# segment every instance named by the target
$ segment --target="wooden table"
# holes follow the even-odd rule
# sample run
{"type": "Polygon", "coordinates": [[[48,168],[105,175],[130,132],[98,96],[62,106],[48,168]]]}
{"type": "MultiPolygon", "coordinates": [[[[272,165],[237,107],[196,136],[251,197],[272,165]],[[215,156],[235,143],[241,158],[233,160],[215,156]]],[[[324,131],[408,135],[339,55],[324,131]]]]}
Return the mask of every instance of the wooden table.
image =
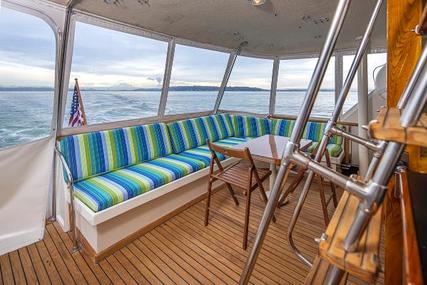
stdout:
{"type": "MultiPolygon", "coordinates": [[[[270,179],[270,189],[272,189],[276,178],[277,172],[277,166],[280,166],[281,161],[285,146],[289,138],[287,137],[271,135],[264,135],[241,144],[240,144],[233,147],[241,149],[248,147],[254,160],[265,162],[270,164],[270,169],[272,172],[270,179]]],[[[313,144],[311,140],[302,139],[300,142],[300,149],[305,150],[313,144]]]]}

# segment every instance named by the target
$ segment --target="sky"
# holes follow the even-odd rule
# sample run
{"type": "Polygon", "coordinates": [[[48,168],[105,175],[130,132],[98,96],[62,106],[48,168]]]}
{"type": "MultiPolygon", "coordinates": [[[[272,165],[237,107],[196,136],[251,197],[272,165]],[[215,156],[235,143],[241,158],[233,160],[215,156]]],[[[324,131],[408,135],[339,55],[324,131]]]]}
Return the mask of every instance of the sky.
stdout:
{"type": "MultiPolygon", "coordinates": [[[[161,87],[165,65],[167,46],[166,42],[150,39],[106,29],[82,23],[77,23],[75,35],[71,78],[78,78],[81,87],[150,88],[161,87]]],[[[55,38],[51,28],[41,19],[2,7],[0,11],[0,86],[15,87],[19,86],[44,87],[52,87],[54,80],[55,38]]],[[[214,51],[178,45],[176,47],[171,79],[171,86],[200,85],[220,86],[228,59],[228,54],[214,51]]],[[[249,86],[270,89],[273,60],[238,57],[228,85],[233,86],[249,86]]],[[[316,59],[285,60],[280,63],[278,88],[306,88],[316,63],[316,59]]],[[[334,88],[334,59],[331,60],[322,88],[334,88]]],[[[369,70],[371,74],[374,67],[385,62],[385,55],[369,55],[369,70]]],[[[350,67],[351,57],[344,59],[344,71],[350,67]]],[[[370,85],[372,85],[372,76],[370,76],[370,85]]]]}

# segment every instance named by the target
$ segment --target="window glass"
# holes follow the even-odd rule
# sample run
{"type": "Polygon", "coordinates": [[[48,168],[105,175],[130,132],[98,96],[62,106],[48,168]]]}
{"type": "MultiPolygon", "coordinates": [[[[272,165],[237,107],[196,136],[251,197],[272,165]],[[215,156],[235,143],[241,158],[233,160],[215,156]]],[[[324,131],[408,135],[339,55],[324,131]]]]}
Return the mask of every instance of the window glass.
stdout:
{"type": "Polygon", "coordinates": [[[176,114],[197,112],[213,110],[218,93],[219,88],[221,84],[228,59],[229,54],[205,49],[197,48],[181,45],[176,45],[175,51],[174,62],[171,76],[171,80],[165,114],[176,114]]]}
{"type": "Polygon", "coordinates": [[[236,60],[235,64],[228,83],[227,88],[223,97],[220,109],[225,110],[232,110],[250,112],[265,114],[269,113],[269,103],[271,83],[273,61],[271,60],[262,59],[239,56],[236,60]]]}
{"type": "MultiPolygon", "coordinates": [[[[277,95],[276,96],[276,104],[275,113],[277,114],[292,115],[298,115],[307,91],[308,86],[310,82],[318,59],[316,58],[306,58],[302,59],[281,60],[280,64],[277,95]]],[[[311,116],[316,117],[329,117],[331,114],[334,107],[335,97],[335,76],[334,72],[335,68],[335,59],[333,56],[330,61],[318,95],[311,116]]]]}
{"type": "Polygon", "coordinates": [[[79,81],[81,95],[88,124],[92,124],[148,117],[157,115],[159,105],[167,51],[167,42],[160,41],[120,32],[78,22],[76,26],[74,43],[72,69],[70,81],[70,90],[68,94],[67,103],[64,120],[64,125],[68,125],[75,78],[79,81]]]}
{"type": "Polygon", "coordinates": [[[51,131],[51,124],[53,109],[53,95],[55,67],[55,37],[51,28],[42,19],[6,8],[1,6],[0,13],[0,147],[12,146],[48,136],[51,131]]]}

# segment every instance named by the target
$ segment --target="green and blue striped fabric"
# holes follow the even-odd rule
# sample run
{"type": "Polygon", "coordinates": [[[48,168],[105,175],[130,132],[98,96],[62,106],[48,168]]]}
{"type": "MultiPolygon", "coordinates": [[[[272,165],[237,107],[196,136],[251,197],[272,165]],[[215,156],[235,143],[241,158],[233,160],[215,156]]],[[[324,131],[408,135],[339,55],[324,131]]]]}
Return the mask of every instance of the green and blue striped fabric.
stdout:
{"type": "Polygon", "coordinates": [[[221,114],[217,115],[213,115],[204,117],[201,118],[204,124],[206,131],[208,137],[211,142],[216,142],[216,141],[230,137],[234,135],[234,131],[231,120],[231,116],[228,114],[221,114]]]}
{"type": "Polygon", "coordinates": [[[75,196],[95,212],[98,212],[113,206],[154,189],[185,176],[189,174],[198,171],[206,166],[199,160],[175,154],[166,157],[164,157],[100,175],[84,180],[77,182],[74,186],[75,192],[75,196]]]}
{"type": "Polygon", "coordinates": [[[271,134],[274,135],[282,136],[286,137],[290,137],[294,126],[295,125],[295,121],[293,120],[279,119],[271,119],[271,134]]]}
{"type": "Polygon", "coordinates": [[[131,165],[167,155],[172,153],[172,148],[168,134],[167,128],[165,124],[153,124],[133,127],[109,130],[69,136],[62,139],[59,144],[60,149],[63,154],[70,168],[74,180],[78,181],[84,179],[100,174],[116,170],[131,165]]]}
{"type": "MultiPolygon", "coordinates": [[[[308,122],[305,129],[303,134],[303,138],[306,139],[312,140],[314,142],[319,142],[322,138],[326,125],[325,123],[313,122],[308,122]]],[[[329,144],[333,144],[340,145],[342,144],[342,137],[336,136],[332,136],[329,141],[329,144]]]]}
{"type": "MultiPolygon", "coordinates": [[[[333,157],[337,157],[341,154],[342,148],[342,146],[338,144],[330,143],[327,146],[328,151],[330,156],[333,157]]],[[[316,147],[319,143],[320,142],[313,142],[311,146],[307,149],[307,152],[311,153],[316,147]]]]}
{"type": "Polygon", "coordinates": [[[252,116],[232,115],[232,119],[234,130],[234,136],[239,137],[258,137],[263,135],[270,134],[270,123],[269,119],[252,116]]]}
{"type": "Polygon", "coordinates": [[[196,119],[191,119],[174,122],[167,124],[174,153],[180,153],[186,150],[198,147],[199,146],[205,144],[208,137],[205,126],[201,118],[194,118],[196,119]]]}

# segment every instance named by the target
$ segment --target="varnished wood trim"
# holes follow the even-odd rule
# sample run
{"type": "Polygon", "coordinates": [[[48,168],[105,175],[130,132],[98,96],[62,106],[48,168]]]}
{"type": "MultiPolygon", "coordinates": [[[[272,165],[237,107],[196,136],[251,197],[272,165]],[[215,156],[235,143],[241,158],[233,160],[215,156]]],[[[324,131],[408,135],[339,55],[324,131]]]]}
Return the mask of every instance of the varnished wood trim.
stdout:
{"type": "Polygon", "coordinates": [[[403,262],[405,271],[404,274],[404,278],[405,284],[423,284],[423,277],[416,232],[415,231],[415,227],[411,199],[409,191],[407,173],[402,171],[400,179],[401,199],[400,205],[401,207],[403,236],[403,262]]]}

